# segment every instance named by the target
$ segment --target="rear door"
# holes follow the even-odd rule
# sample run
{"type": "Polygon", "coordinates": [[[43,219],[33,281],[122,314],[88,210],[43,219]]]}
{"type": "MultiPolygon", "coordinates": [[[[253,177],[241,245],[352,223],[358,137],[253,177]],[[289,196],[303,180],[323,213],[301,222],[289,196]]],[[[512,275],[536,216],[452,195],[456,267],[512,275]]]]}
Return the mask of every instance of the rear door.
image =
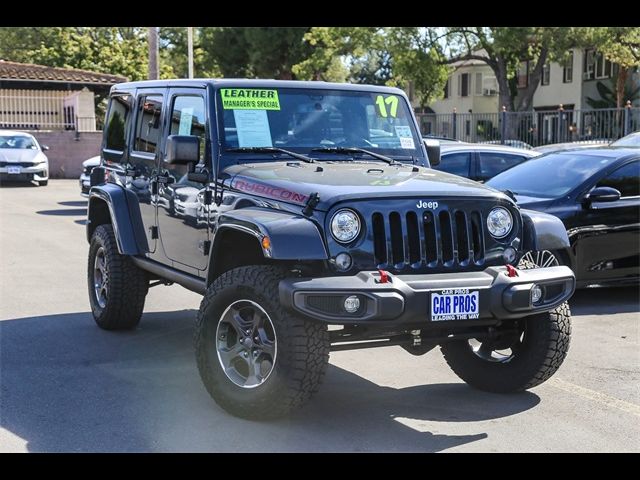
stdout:
{"type": "Polygon", "coordinates": [[[469,178],[471,173],[470,171],[472,154],[469,152],[453,152],[451,153],[443,153],[441,156],[441,163],[433,168],[437,170],[469,178]]]}
{"type": "MultiPolygon", "coordinates": [[[[188,267],[195,269],[188,273],[196,274],[207,267],[209,250],[208,207],[205,203],[205,192],[207,187],[201,183],[189,181],[188,176],[189,167],[185,165],[175,165],[166,163],[163,156],[160,162],[158,182],[158,223],[163,250],[167,258],[180,265],[181,270],[189,271],[188,267]]],[[[192,135],[200,138],[200,164],[207,164],[209,171],[211,162],[207,152],[208,125],[206,113],[206,90],[195,88],[171,88],[168,93],[167,111],[168,115],[165,138],[170,135],[192,135]]]]}
{"type": "Polygon", "coordinates": [[[500,173],[526,160],[528,158],[522,155],[499,152],[477,152],[477,159],[478,157],[476,180],[484,182],[490,179],[500,173]]]}

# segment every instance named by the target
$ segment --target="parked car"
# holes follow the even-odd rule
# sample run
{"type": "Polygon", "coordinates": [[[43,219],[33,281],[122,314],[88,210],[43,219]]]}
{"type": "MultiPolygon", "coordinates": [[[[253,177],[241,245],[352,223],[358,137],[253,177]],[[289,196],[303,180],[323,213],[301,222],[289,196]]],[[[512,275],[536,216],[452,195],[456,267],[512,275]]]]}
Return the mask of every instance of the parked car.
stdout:
{"type": "Polygon", "coordinates": [[[568,267],[515,269],[510,265],[534,245],[569,245],[567,234],[559,219],[537,212],[522,213],[510,196],[467,179],[428,168],[440,160],[436,148],[423,143],[409,100],[403,90],[380,86],[273,80],[203,79],[134,82],[112,86],[107,113],[101,164],[94,172],[88,205],[88,292],[93,318],[105,330],[133,329],[140,321],[149,287],[177,283],[204,296],[193,330],[198,370],[208,392],[221,407],[242,418],[280,417],[307,401],[320,385],[332,351],[400,345],[412,355],[423,355],[439,345],[447,362],[460,378],[477,388],[502,394],[530,389],[550,378],[565,360],[570,338],[570,313],[566,301],[574,291],[574,275],[568,267]],[[173,199],[176,216],[197,220],[183,221],[163,213],[173,199]],[[172,188],[183,175],[197,187],[172,188]]]}
{"type": "Polygon", "coordinates": [[[477,143],[486,144],[495,144],[504,145],[516,148],[520,148],[529,150],[533,149],[533,146],[521,140],[508,139],[503,142],[500,140],[495,140],[479,142],[477,143]]]}
{"type": "Polygon", "coordinates": [[[90,186],[90,176],[91,172],[94,168],[100,164],[100,155],[89,158],[82,163],[83,170],[80,176],[79,180],[81,191],[81,195],[87,197],[89,192],[90,186]]]}
{"type": "Polygon", "coordinates": [[[431,135],[423,135],[423,139],[432,140],[437,140],[442,144],[459,144],[464,143],[460,140],[454,139],[447,137],[443,136],[431,135]]]}
{"type": "Polygon", "coordinates": [[[640,131],[638,131],[625,136],[611,143],[610,146],[621,147],[640,147],[640,131]]]}
{"type": "Polygon", "coordinates": [[[441,145],[441,163],[433,168],[438,170],[469,178],[478,181],[483,182],[502,172],[540,154],[529,150],[499,145],[464,143],[450,143],[441,145]]]}
{"type": "Polygon", "coordinates": [[[622,148],[601,147],[585,150],[562,151],[541,156],[494,177],[486,184],[499,190],[508,190],[513,193],[519,206],[551,214],[560,218],[566,227],[572,248],[561,252],[541,251],[529,253],[528,257],[537,264],[547,266],[558,264],[570,266],[574,272],[579,286],[637,283],[640,275],[640,150],[632,148],[622,148]]]}
{"type": "Polygon", "coordinates": [[[560,151],[564,150],[587,149],[596,148],[606,146],[608,146],[610,142],[607,140],[595,140],[593,141],[585,141],[567,142],[543,145],[533,148],[533,150],[541,154],[560,151]]]}
{"type": "Polygon", "coordinates": [[[28,182],[35,181],[41,186],[47,186],[49,177],[49,164],[48,159],[44,153],[49,148],[45,145],[40,145],[34,136],[25,132],[6,130],[0,130],[0,182],[11,181],[17,181],[28,182]]]}

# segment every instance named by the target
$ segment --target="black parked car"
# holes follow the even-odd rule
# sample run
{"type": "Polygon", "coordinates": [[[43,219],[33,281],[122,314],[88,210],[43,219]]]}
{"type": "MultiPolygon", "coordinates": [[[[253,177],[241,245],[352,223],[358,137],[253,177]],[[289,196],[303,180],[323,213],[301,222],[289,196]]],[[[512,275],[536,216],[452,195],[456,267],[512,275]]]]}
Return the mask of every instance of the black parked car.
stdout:
{"type": "Polygon", "coordinates": [[[541,154],[531,150],[500,145],[468,143],[447,143],[441,145],[441,163],[433,168],[481,182],[483,182],[506,170],[541,154]]]}
{"type": "Polygon", "coordinates": [[[578,286],[637,283],[640,277],[640,150],[632,148],[601,147],[589,149],[568,150],[547,154],[516,167],[493,178],[487,184],[499,190],[511,190],[521,207],[550,213],[560,218],[566,226],[572,247],[564,252],[547,251],[530,253],[526,256],[538,264],[548,266],[559,263],[570,266],[576,275],[578,286]]]}
{"type": "Polygon", "coordinates": [[[207,391],[224,409],[246,418],[277,417],[304,403],[317,390],[327,366],[330,351],[398,345],[414,355],[423,355],[438,345],[455,373],[475,388],[505,393],[530,389],[550,378],[562,363],[569,347],[570,315],[566,301],[574,291],[575,277],[568,267],[537,268],[526,261],[521,270],[513,267],[528,250],[570,247],[566,231],[559,219],[542,213],[519,209],[509,196],[468,179],[429,169],[440,160],[437,146],[424,145],[407,96],[399,89],[377,86],[257,80],[198,80],[137,82],[115,85],[110,93],[100,165],[92,170],[88,215],[88,292],[94,320],[102,329],[134,329],[141,317],[149,287],[176,283],[203,295],[193,337],[198,367],[207,391]]]}

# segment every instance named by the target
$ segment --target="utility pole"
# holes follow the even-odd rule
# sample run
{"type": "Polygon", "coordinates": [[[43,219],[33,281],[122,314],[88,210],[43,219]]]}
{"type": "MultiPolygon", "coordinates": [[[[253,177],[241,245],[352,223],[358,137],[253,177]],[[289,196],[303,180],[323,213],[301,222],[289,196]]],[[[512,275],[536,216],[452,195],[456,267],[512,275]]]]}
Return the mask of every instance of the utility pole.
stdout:
{"type": "Polygon", "coordinates": [[[148,79],[155,80],[159,78],[159,63],[158,59],[159,55],[158,38],[158,31],[157,27],[148,27],[148,40],[149,52],[148,79]]]}
{"type": "Polygon", "coordinates": [[[194,78],[193,59],[193,27],[187,27],[188,41],[188,78],[194,78]]]}

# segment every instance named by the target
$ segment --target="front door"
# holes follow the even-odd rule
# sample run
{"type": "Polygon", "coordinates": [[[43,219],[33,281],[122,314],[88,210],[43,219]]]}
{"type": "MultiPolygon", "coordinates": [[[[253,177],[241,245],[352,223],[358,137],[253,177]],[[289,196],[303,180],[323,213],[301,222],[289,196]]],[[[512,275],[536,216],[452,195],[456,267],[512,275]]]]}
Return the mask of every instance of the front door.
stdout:
{"type": "Polygon", "coordinates": [[[582,230],[578,237],[576,247],[578,280],[592,282],[618,280],[637,276],[640,265],[640,161],[634,161],[617,169],[598,182],[595,186],[605,186],[615,188],[621,192],[620,200],[613,202],[600,202],[591,204],[583,213],[585,219],[579,223],[588,226],[582,230]]]}
{"type": "MultiPolygon", "coordinates": [[[[208,229],[208,205],[205,205],[205,184],[188,181],[188,167],[184,165],[174,165],[161,161],[158,188],[158,223],[163,250],[168,259],[185,267],[190,267],[198,271],[206,269],[208,261],[209,234],[208,229]]],[[[200,154],[199,163],[211,162],[206,153],[207,127],[204,89],[175,88],[170,90],[168,104],[169,114],[166,135],[194,135],[200,138],[200,154]]]]}

